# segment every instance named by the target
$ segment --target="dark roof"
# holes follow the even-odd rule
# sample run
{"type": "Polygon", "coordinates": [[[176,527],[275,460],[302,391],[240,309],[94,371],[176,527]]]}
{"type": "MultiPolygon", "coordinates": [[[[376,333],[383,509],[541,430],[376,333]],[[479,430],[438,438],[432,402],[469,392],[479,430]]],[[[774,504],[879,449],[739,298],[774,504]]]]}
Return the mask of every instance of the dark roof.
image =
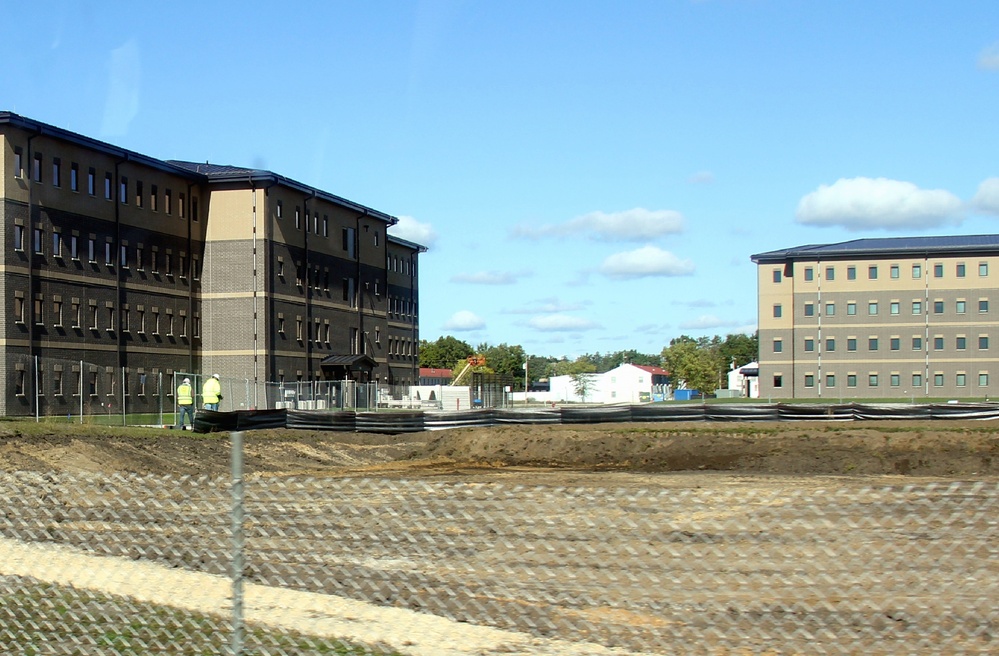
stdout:
{"type": "Polygon", "coordinates": [[[344,366],[353,367],[358,366],[372,368],[377,365],[376,361],[366,354],[360,354],[340,355],[334,354],[326,357],[321,361],[321,365],[330,366],[344,366]]]}
{"type": "Polygon", "coordinates": [[[171,164],[205,176],[210,183],[233,183],[280,184],[352,210],[362,213],[366,216],[384,221],[391,226],[399,222],[396,217],[335,195],[267,170],[246,168],[229,165],[170,160],[171,164]]]}
{"type": "Polygon", "coordinates": [[[0,111],[0,125],[5,124],[75,144],[126,161],[135,162],[143,165],[200,182],[206,181],[206,177],[186,167],[178,166],[176,163],[157,159],[61,128],[25,117],[9,111],[0,111]]]}
{"type": "Polygon", "coordinates": [[[879,238],[868,238],[830,244],[812,244],[751,255],[752,261],[756,263],[778,263],[797,260],[814,260],[869,256],[895,256],[967,254],[980,253],[999,254],[999,233],[986,235],[967,235],[879,238]]]}
{"type": "Polygon", "coordinates": [[[387,238],[388,242],[400,245],[420,253],[427,252],[428,248],[417,243],[406,240],[391,234],[387,234],[387,238]]]}

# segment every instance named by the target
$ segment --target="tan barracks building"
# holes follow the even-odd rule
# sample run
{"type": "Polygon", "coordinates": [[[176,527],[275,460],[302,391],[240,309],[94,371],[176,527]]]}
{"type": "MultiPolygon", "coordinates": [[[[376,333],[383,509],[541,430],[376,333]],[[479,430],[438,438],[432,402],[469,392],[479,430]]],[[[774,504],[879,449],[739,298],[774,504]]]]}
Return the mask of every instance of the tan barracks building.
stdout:
{"type": "Polygon", "coordinates": [[[397,218],[265,170],[159,160],[8,112],[0,112],[2,183],[0,187],[0,229],[3,238],[0,315],[4,353],[0,378],[0,415],[71,413],[81,395],[127,396],[131,411],[141,412],[144,402],[155,408],[148,382],[178,372],[216,373],[251,384],[344,379],[391,384],[418,384],[418,257],[425,247],[386,234],[397,218]],[[36,409],[34,391],[36,380],[40,393],[36,409]]]}
{"type": "Polygon", "coordinates": [[[752,255],[752,261],[758,265],[759,377],[761,398],[890,398],[899,400],[933,398],[960,399],[996,397],[999,386],[999,331],[999,235],[861,239],[840,243],[802,246],[752,255]]]}

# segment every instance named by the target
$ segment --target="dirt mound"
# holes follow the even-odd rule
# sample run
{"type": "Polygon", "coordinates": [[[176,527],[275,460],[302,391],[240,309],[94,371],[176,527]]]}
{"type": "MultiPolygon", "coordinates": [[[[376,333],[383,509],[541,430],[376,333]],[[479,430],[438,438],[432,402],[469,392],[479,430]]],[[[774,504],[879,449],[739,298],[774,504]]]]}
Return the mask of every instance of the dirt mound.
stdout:
{"type": "MultiPolygon", "coordinates": [[[[842,424],[811,422],[790,424],[743,423],[737,424],[671,424],[521,425],[392,435],[282,430],[251,431],[245,434],[245,470],[258,475],[304,474],[317,475],[426,475],[465,468],[492,469],[535,467],[586,470],[624,470],[641,472],[710,471],[797,475],[820,474],[861,475],[978,476],[999,474],[999,425],[979,422],[871,422],[842,424]]],[[[0,470],[20,470],[155,474],[183,476],[224,475],[229,471],[230,445],[227,434],[199,435],[159,429],[135,429],[8,422],[0,425],[0,470]]]]}

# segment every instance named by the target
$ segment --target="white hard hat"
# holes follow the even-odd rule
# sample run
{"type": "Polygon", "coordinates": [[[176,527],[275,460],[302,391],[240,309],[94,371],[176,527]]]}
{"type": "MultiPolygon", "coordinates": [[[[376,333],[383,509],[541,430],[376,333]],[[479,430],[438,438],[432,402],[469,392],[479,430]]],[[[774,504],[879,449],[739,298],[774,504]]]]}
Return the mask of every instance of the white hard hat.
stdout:
{"type": "Polygon", "coordinates": [[[183,383],[190,383],[190,379],[185,377],[183,380],[183,383]]]}
{"type": "Polygon", "coordinates": [[[212,375],[213,378],[218,379],[220,378],[219,374],[216,373],[212,375]]]}

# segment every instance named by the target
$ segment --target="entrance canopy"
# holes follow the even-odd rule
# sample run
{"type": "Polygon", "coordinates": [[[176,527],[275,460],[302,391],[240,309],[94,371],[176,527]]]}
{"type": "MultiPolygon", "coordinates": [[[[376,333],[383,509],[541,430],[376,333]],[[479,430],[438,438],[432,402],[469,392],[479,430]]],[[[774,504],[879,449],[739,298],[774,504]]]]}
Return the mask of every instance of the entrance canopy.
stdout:
{"type": "Polygon", "coordinates": [[[321,362],[321,367],[328,380],[341,380],[348,379],[360,382],[370,382],[372,370],[377,366],[377,362],[367,354],[334,355],[326,356],[321,362]]]}

